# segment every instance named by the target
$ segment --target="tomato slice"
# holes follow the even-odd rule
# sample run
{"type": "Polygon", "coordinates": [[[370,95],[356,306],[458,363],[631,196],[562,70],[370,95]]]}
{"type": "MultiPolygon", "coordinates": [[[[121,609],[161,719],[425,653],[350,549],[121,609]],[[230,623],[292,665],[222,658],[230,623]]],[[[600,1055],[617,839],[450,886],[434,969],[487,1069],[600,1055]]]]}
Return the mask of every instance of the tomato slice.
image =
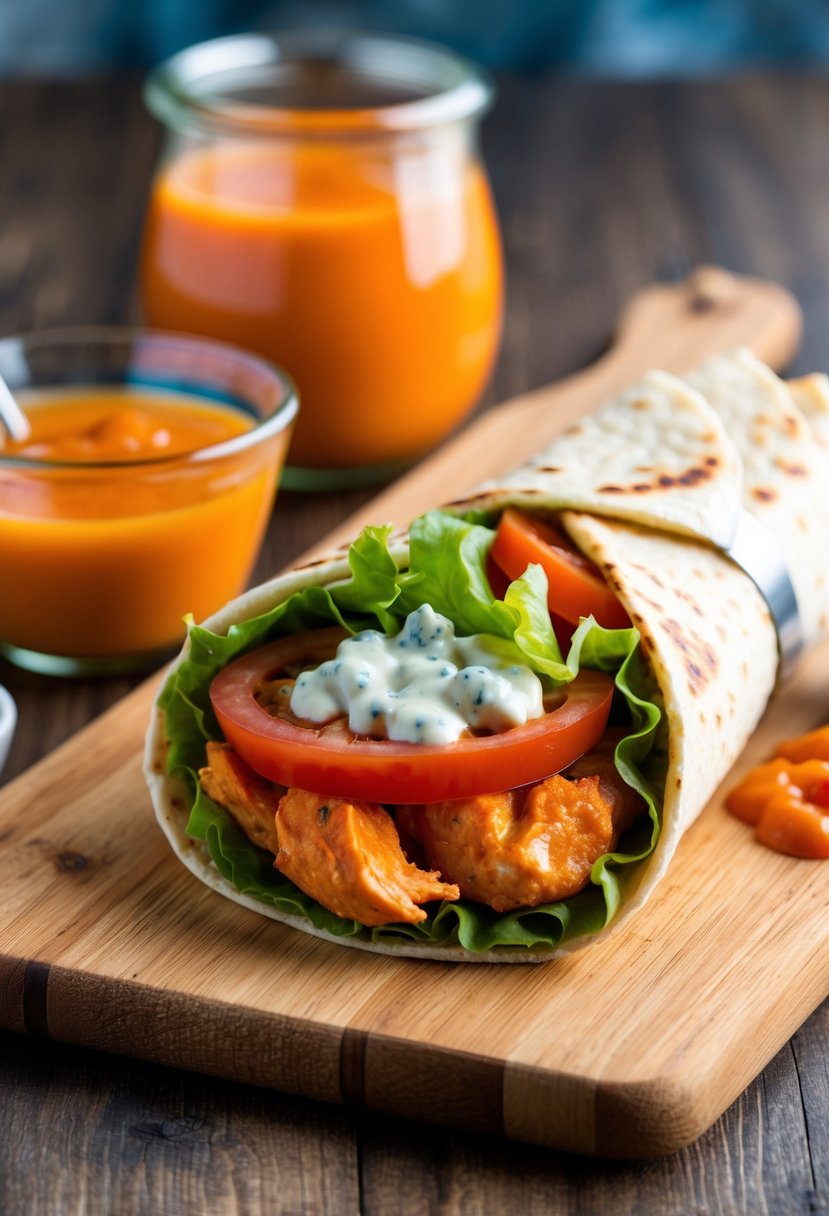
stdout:
{"type": "Polygon", "coordinates": [[[344,718],[326,726],[306,726],[271,715],[256,702],[254,692],[260,681],[279,676],[305,655],[317,662],[331,655],[343,634],[341,630],[323,630],[280,640],[233,660],[211,683],[210,698],[225,738],[256,773],[279,784],[320,793],[386,803],[436,802],[517,787],[543,779],[563,769],[594,745],[603,732],[611,704],[614,683],[608,675],[586,669],[560,691],[560,703],[540,717],[499,734],[466,737],[442,746],[378,740],[352,734],[344,718]]]}
{"type": "Polygon", "coordinates": [[[514,508],[507,508],[501,517],[489,557],[512,579],[520,577],[531,562],[541,565],[548,577],[548,606],[552,612],[576,625],[582,616],[593,615],[599,624],[607,628],[628,628],[631,623],[627,613],[612,590],[606,584],[596,566],[575,549],[566,536],[553,526],[514,508]]]}

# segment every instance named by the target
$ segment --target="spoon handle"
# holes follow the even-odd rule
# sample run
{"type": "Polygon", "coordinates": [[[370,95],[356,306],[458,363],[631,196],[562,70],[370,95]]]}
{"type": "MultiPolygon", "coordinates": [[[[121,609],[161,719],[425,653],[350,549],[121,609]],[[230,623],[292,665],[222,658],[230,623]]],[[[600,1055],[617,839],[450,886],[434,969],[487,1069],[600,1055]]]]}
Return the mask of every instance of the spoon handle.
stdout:
{"type": "Polygon", "coordinates": [[[31,429],[29,422],[4,380],[0,376],[0,422],[8,431],[13,441],[23,443],[30,437],[31,429]]]}

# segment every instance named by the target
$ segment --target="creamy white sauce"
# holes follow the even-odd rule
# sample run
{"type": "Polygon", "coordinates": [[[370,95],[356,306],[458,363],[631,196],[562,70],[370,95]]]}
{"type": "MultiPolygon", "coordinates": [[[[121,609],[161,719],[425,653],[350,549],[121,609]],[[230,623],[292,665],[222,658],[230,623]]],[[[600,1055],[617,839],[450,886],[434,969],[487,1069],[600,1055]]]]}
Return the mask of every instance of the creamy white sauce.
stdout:
{"type": "Polygon", "coordinates": [[[334,658],[298,676],[289,705],[295,715],[322,724],[347,714],[351,730],[358,734],[412,743],[448,744],[457,740],[466,728],[498,733],[544,714],[542,683],[528,666],[512,663],[499,654],[497,640],[481,634],[457,639],[452,621],[425,604],[408,616],[400,634],[390,637],[369,629],[341,641],[334,658]]]}

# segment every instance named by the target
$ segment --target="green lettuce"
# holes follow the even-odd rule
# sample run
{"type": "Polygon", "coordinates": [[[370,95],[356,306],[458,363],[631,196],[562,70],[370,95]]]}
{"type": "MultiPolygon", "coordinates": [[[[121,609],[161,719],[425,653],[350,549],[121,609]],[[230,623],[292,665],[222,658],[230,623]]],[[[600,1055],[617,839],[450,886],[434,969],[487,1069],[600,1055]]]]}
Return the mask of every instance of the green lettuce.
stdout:
{"type": "Polygon", "coordinates": [[[189,785],[193,797],[186,832],[205,843],[219,872],[241,892],[285,914],[306,917],[313,926],[335,935],[391,945],[414,941],[424,944],[459,944],[475,954],[508,948],[551,949],[571,938],[600,931],[616,915],[634,864],[649,855],[658,840],[661,812],[657,781],[647,779],[647,769],[659,770],[654,743],[662,711],[638,648],[639,634],[635,628],[608,630],[586,617],[575,630],[565,659],[549,621],[546,574],[536,565],[508,586],[502,601],[493,596],[486,574],[486,558],[495,533],[482,522],[433,511],[417,519],[411,528],[409,567],[400,571],[389,549],[389,528],[367,527],[348,551],[349,577],[333,585],[305,587],[268,612],[232,626],[225,636],[191,624],[188,655],[168,679],[161,695],[170,747],[167,767],[189,785]],[[204,761],[205,742],[222,738],[208,699],[211,680],[232,658],[282,636],[337,624],[353,632],[370,627],[389,633],[399,630],[407,614],[425,602],[452,620],[458,635],[481,633],[497,637],[499,651],[510,651],[550,684],[572,681],[582,665],[614,675],[618,699],[626,703],[631,729],[615,750],[616,765],[625,780],[645,798],[649,812],[624,837],[625,848],[601,857],[593,866],[589,887],[570,899],[501,915],[469,899],[427,906],[427,919],[418,925],[393,924],[370,928],[327,911],[273,868],[272,856],[251,843],[226,811],[202,792],[195,774],[204,761]]]}

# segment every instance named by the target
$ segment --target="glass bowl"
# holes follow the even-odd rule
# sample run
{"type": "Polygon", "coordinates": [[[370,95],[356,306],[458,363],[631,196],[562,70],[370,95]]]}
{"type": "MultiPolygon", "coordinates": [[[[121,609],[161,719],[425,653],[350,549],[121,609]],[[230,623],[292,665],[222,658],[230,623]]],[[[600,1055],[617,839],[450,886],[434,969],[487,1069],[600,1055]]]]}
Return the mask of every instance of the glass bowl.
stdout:
{"type": "Polygon", "coordinates": [[[4,574],[0,604],[0,652],[19,666],[50,674],[114,673],[154,666],[184,637],[186,613],[201,620],[245,588],[266,528],[299,402],[291,378],[271,363],[222,342],[138,329],[94,328],[35,333],[0,340],[0,372],[33,424],[31,440],[21,445],[0,439],[0,568],[4,574]]]}
{"type": "Polygon", "coordinates": [[[0,773],[2,773],[9,751],[17,720],[17,710],[15,702],[6,687],[0,686],[0,773]]]}

